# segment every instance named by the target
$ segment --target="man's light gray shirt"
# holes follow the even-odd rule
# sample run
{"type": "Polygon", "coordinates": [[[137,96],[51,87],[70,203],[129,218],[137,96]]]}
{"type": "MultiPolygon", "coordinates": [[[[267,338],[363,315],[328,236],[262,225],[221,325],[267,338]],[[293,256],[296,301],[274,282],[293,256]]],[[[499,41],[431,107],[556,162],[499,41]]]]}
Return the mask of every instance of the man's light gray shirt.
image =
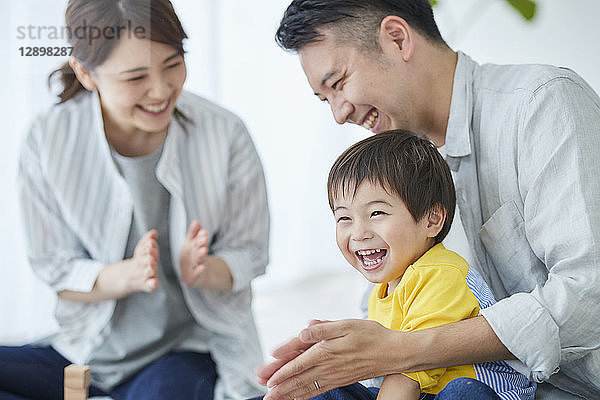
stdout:
{"type": "Polygon", "coordinates": [[[600,203],[600,99],[578,75],[567,69],[540,65],[480,66],[463,53],[459,53],[445,146],[448,162],[454,173],[458,205],[469,244],[473,251],[476,265],[499,302],[481,312],[502,342],[529,370],[530,378],[539,382],[546,380],[566,391],[588,398],[600,398],[600,203]]]}

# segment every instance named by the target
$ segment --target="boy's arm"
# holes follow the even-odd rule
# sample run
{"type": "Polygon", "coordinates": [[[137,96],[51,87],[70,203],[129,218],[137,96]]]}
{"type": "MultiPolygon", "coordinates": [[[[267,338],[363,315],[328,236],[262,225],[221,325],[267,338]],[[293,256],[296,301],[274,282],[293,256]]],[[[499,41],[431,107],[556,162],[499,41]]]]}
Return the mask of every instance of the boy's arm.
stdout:
{"type": "Polygon", "coordinates": [[[417,400],[420,396],[420,388],[418,382],[402,374],[392,374],[385,377],[378,394],[377,400],[417,400]]]}

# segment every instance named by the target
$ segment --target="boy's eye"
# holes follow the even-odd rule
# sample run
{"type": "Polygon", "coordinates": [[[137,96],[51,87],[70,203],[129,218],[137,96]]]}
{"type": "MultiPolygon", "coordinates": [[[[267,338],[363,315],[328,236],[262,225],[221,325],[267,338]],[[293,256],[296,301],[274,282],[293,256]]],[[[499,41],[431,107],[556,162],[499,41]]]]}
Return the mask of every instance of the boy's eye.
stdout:
{"type": "Polygon", "coordinates": [[[374,211],[371,213],[371,217],[377,216],[380,215],[386,215],[386,213],[382,211],[376,210],[378,211],[374,211]]]}
{"type": "Polygon", "coordinates": [[[132,78],[126,80],[130,82],[142,80],[145,76],[138,76],[136,77],[134,77],[132,78]]]}
{"type": "Polygon", "coordinates": [[[332,87],[334,90],[338,88],[339,84],[342,82],[343,78],[340,78],[340,79],[333,83],[332,86],[332,87]]]}
{"type": "Polygon", "coordinates": [[[339,217],[337,220],[337,222],[350,221],[350,218],[346,216],[341,216],[343,217],[339,217]]]}

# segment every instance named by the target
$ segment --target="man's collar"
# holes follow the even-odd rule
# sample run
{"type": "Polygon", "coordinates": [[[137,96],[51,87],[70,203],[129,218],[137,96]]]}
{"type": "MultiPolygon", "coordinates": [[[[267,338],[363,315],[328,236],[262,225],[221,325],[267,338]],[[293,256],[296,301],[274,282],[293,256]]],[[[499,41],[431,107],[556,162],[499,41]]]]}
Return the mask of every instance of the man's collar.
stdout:
{"type": "Polygon", "coordinates": [[[448,156],[456,158],[467,156],[471,154],[470,132],[472,119],[473,98],[472,87],[473,73],[477,65],[471,58],[458,50],[458,59],[454,77],[450,111],[446,133],[444,148],[448,156]]]}

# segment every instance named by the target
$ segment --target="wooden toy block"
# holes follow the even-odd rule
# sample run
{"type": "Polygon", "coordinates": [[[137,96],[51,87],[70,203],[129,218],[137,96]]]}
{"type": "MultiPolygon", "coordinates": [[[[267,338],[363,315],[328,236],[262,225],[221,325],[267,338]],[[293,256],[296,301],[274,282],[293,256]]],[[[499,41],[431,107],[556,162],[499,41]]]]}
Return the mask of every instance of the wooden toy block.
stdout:
{"type": "Polygon", "coordinates": [[[76,365],[72,364],[64,368],[64,400],[88,400],[88,390],[91,378],[91,371],[89,366],[76,365]]]}
{"type": "Polygon", "coordinates": [[[88,398],[88,389],[73,389],[65,386],[64,391],[64,400],[87,400],[88,398]]]}
{"type": "Polygon", "coordinates": [[[64,368],[64,387],[68,387],[74,389],[87,389],[90,384],[91,374],[91,370],[89,366],[72,364],[64,368]]]}

